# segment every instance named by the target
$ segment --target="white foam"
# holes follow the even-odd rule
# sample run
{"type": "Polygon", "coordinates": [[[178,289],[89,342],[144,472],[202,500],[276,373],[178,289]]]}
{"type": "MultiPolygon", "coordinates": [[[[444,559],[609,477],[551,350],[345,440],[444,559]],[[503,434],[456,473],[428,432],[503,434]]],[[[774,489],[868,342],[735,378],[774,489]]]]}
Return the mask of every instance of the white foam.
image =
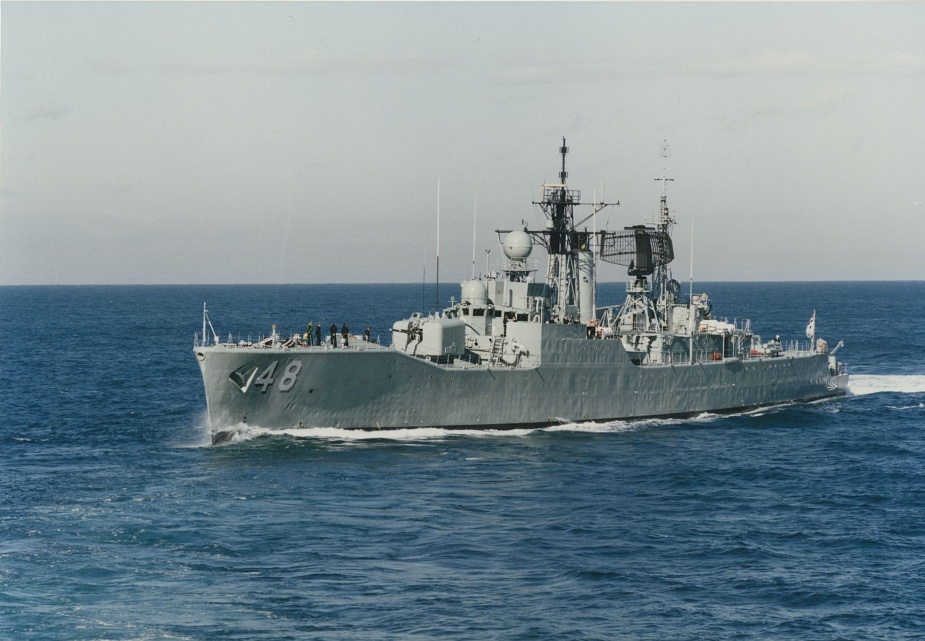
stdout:
{"type": "MultiPolygon", "coordinates": [[[[681,419],[649,419],[634,421],[617,421],[606,423],[569,423],[541,428],[489,429],[467,429],[421,428],[366,430],[325,427],[305,428],[271,429],[249,424],[239,423],[222,429],[223,439],[219,445],[228,445],[240,443],[265,436],[276,436],[285,435],[293,438],[343,442],[359,442],[381,440],[404,442],[416,442],[440,440],[463,436],[472,438],[525,437],[538,432],[564,432],[613,433],[632,431],[644,428],[683,423],[681,419]]],[[[689,421],[710,420],[717,418],[711,415],[709,419],[694,418],[689,421]]]]}
{"type": "Polygon", "coordinates": [[[717,414],[703,413],[696,416],[687,418],[657,418],[620,420],[602,423],[598,422],[565,423],[540,429],[545,432],[575,432],[598,433],[615,433],[628,432],[651,428],[694,423],[711,422],[721,417],[717,414]]]}
{"type": "Polygon", "coordinates": [[[208,447],[212,445],[210,430],[210,424],[208,411],[204,409],[195,423],[194,426],[196,430],[195,435],[195,440],[188,442],[176,443],[175,447],[182,448],[191,448],[208,447]]]}
{"type": "Polygon", "coordinates": [[[386,440],[406,442],[437,440],[460,436],[481,437],[504,436],[525,436],[536,430],[529,429],[491,430],[465,430],[438,428],[417,428],[372,430],[350,429],[327,427],[271,429],[240,423],[222,430],[224,437],[222,445],[240,443],[264,436],[278,436],[283,435],[295,438],[347,442],[358,442],[380,440],[386,440]]]}
{"type": "MultiPolygon", "coordinates": [[[[259,437],[285,435],[293,438],[343,442],[358,442],[382,440],[411,443],[446,439],[462,436],[480,438],[511,437],[524,437],[540,432],[561,432],[609,434],[678,425],[711,423],[732,416],[762,416],[770,412],[791,406],[791,402],[778,405],[731,413],[718,414],[706,412],[688,418],[657,418],[603,422],[568,422],[540,428],[482,429],[414,428],[368,430],[327,427],[272,429],[241,423],[222,429],[223,439],[220,445],[242,443],[259,437]]],[[[883,391],[919,392],[925,390],[925,376],[862,376],[852,377],[851,394],[865,394],[883,391]]]]}
{"type": "Polygon", "coordinates": [[[483,429],[414,428],[369,430],[335,428],[331,427],[272,429],[241,423],[222,429],[225,437],[220,445],[240,443],[264,436],[286,436],[302,439],[312,439],[343,442],[358,442],[380,440],[415,442],[440,440],[463,436],[475,438],[524,437],[540,432],[620,433],[649,428],[683,424],[711,422],[722,417],[715,414],[705,413],[686,419],[656,419],[624,420],[601,423],[592,422],[572,423],[567,422],[557,425],[539,428],[483,429]]]}
{"type": "Polygon", "coordinates": [[[527,429],[497,430],[473,430],[465,429],[461,430],[441,428],[415,428],[364,430],[318,427],[320,428],[296,428],[281,430],[267,430],[266,433],[278,434],[280,433],[300,438],[308,438],[329,439],[347,441],[387,440],[406,441],[416,441],[440,439],[456,436],[525,436],[534,430],[527,429]]]}
{"type": "Polygon", "coordinates": [[[907,393],[925,393],[925,375],[853,375],[849,377],[848,390],[852,395],[864,395],[884,392],[907,393]]]}
{"type": "Polygon", "coordinates": [[[902,411],[903,410],[910,410],[925,409],[925,403],[918,403],[918,404],[899,406],[887,406],[889,409],[902,411]]]}

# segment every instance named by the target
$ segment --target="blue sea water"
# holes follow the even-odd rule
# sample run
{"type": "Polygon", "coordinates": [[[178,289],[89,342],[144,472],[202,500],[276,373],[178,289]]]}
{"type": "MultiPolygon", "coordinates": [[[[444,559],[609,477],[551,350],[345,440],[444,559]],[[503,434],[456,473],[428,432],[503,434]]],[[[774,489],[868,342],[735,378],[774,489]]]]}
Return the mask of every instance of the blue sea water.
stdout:
{"type": "MultiPolygon", "coordinates": [[[[438,430],[361,433],[317,429],[270,436],[255,426],[232,444],[210,446],[202,385],[192,350],[204,300],[221,335],[265,336],[274,322],[283,333],[303,330],[307,321],[347,323],[357,334],[367,325],[386,341],[392,321],[433,302],[435,293],[418,285],[55,287],[0,287],[0,567],[0,638],[13,640],[298,639],[646,639],[925,639],[925,304],[925,282],[853,283],[713,283],[696,286],[712,295],[718,317],[745,318],[765,337],[800,338],[815,308],[818,330],[849,364],[851,394],[841,399],[733,415],[567,426],[546,430],[456,434],[438,430]]],[[[623,284],[602,286],[601,301],[619,302],[623,284]]]]}

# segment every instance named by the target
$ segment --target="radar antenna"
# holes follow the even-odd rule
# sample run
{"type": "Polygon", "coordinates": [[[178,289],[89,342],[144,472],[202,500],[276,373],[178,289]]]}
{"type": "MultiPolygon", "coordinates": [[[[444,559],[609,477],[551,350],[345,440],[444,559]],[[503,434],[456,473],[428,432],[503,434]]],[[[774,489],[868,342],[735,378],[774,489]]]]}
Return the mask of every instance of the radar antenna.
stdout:
{"type": "Polygon", "coordinates": [[[663,182],[659,219],[655,227],[640,225],[627,227],[620,231],[610,232],[602,232],[600,255],[601,259],[607,262],[628,267],[628,275],[637,277],[657,274],[655,280],[657,285],[667,278],[667,266],[674,258],[673,244],[671,238],[671,225],[675,222],[667,205],[667,183],[674,180],[667,177],[667,159],[670,155],[670,149],[666,140],[661,146],[660,154],[663,160],[663,176],[655,180],[663,182]]]}

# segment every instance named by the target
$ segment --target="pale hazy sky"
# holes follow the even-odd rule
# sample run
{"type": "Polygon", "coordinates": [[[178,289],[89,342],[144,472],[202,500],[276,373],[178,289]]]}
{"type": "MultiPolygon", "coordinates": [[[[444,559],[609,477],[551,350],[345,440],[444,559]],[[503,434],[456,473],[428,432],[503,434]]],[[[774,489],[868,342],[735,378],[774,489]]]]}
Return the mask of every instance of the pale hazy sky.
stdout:
{"type": "MultiPolygon", "coordinates": [[[[675,275],[687,280],[692,219],[697,280],[925,279],[925,4],[487,3],[1,3],[0,8],[0,284],[417,282],[435,272],[437,180],[441,191],[441,281],[458,283],[471,271],[473,207],[478,202],[477,269],[500,254],[493,229],[542,222],[531,202],[557,175],[561,136],[569,138],[569,187],[622,202],[597,222],[615,228],[651,219],[658,207],[661,142],[671,145],[669,203],[677,218],[675,275]]],[[[600,278],[622,281],[625,271],[608,266],[600,278]]]]}

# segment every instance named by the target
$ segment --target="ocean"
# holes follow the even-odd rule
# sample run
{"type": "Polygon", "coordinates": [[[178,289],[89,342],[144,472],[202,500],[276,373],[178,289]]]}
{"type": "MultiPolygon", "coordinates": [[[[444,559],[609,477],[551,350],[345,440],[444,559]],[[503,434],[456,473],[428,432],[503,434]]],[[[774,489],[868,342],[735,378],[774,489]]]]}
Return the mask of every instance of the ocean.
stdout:
{"type": "MultiPolygon", "coordinates": [[[[764,338],[800,339],[814,309],[818,334],[835,346],[852,375],[848,397],[723,416],[559,426],[553,429],[455,433],[439,430],[352,433],[325,428],[273,435],[252,425],[231,444],[210,445],[202,385],[192,347],[205,303],[222,338],[303,331],[307,322],[343,323],[387,342],[391,322],[436,301],[433,285],[97,286],[0,288],[0,370],[5,378],[0,397],[0,639],[113,641],[245,639],[663,640],[710,639],[840,640],[925,639],[925,282],[695,283],[711,296],[718,317],[747,318],[764,338]]],[[[601,285],[600,304],[622,301],[623,283],[601,285]]],[[[439,290],[446,302],[459,290],[444,283],[439,290]]]]}

